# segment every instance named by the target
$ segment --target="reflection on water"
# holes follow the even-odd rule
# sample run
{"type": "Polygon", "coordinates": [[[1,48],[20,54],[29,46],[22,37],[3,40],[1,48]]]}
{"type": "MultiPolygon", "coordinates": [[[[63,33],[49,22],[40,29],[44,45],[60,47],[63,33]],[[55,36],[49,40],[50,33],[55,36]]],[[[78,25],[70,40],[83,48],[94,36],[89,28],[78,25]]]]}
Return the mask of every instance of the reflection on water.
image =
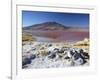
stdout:
{"type": "Polygon", "coordinates": [[[46,37],[42,37],[36,36],[35,37],[38,43],[39,42],[45,42],[54,41],[54,39],[46,37]]]}
{"type": "Polygon", "coordinates": [[[63,41],[74,42],[83,40],[85,38],[89,38],[89,31],[68,31],[65,30],[61,31],[32,31],[31,34],[34,35],[32,36],[36,38],[38,42],[49,42],[47,41],[56,42],[62,42],[63,41]]]}

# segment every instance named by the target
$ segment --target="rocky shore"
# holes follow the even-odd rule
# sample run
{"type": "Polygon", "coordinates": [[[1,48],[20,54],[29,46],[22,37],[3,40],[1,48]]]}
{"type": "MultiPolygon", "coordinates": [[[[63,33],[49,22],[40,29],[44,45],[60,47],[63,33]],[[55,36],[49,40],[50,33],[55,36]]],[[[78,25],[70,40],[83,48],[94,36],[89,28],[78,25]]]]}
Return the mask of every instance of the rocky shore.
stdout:
{"type": "MultiPolygon", "coordinates": [[[[89,51],[89,45],[85,45],[85,47],[82,48],[83,45],[84,46],[84,44],[82,44],[82,46],[80,45],[76,45],[75,43],[75,45],[67,43],[67,42],[52,43],[48,42],[50,43],[46,42],[23,42],[22,61],[22,68],[25,69],[44,68],[61,68],[66,67],[81,66],[88,66],[89,64],[89,60],[90,56],[89,51]]],[[[78,42],[77,44],[79,44],[78,42]]],[[[86,43],[86,40],[85,41],[86,43]]]]}

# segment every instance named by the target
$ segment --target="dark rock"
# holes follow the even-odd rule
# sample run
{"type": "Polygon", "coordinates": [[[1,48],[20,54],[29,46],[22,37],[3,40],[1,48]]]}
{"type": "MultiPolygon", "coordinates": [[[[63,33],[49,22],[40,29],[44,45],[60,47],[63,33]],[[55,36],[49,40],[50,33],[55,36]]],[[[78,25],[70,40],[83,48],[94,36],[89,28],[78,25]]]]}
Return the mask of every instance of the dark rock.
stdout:
{"type": "Polygon", "coordinates": [[[54,49],[53,53],[54,52],[55,53],[59,53],[59,49],[54,49]]]}
{"type": "Polygon", "coordinates": [[[52,59],[56,57],[56,54],[52,54],[48,57],[52,59]]]}
{"type": "Polygon", "coordinates": [[[83,61],[82,65],[86,63],[87,62],[84,58],[83,61]]]}
{"type": "Polygon", "coordinates": [[[34,55],[33,53],[30,57],[30,59],[35,59],[36,57],[35,53],[34,55]]]}
{"type": "Polygon", "coordinates": [[[32,50],[36,50],[36,48],[32,48],[32,50]]]}
{"type": "Polygon", "coordinates": [[[84,59],[89,59],[89,57],[88,53],[85,52],[81,49],[80,48],[80,53],[84,59]]]}
{"type": "Polygon", "coordinates": [[[22,66],[26,65],[27,64],[31,64],[31,59],[29,58],[25,58],[22,62],[22,66]]]}
{"type": "Polygon", "coordinates": [[[63,59],[69,59],[71,58],[67,56],[63,59]]]}
{"type": "Polygon", "coordinates": [[[83,49],[80,49],[79,52],[82,53],[83,53],[83,49]]]}
{"type": "Polygon", "coordinates": [[[48,47],[51,47],[52,45],[53,44],[49,44],[48,47]]]}
{"type": "Polygon", "coordinates": [[[57,52],[59,53],[64,53],[64,49],[63,51],[62,49],[57,52]]]}
{"type": "Polygon", "coordinates": [[[50,55],[51,53],[51,51],[48,51],[47,54],[50,55]]]}
{"type": "Polygon", "coordinates": [[[70,53],[72,57],[75,53],[71,50],[70,53]]]}
{"type": "Polygon", "coordinates": [[[30,51],[27,51],[27,53],[30,53],[30,51]]]}
{"type": "Polygon", "coordinates": [[[89,57],[88,53],[84,52],[80,54],[82,54],[82,55],[85,59],[89,59],[89,57]]]}
{"type": "Polygon", "coordinates": [[[78,64],[82,65],[86,63],[86,61],[84,57],[79,53],[76,51],[75,52],[75,53],[72,57],[74,62],[77,64],[78,64]],[[78,60],[78,61],[77,62],[77,60],[78,60]]]}
{"type": "Polygon", "coordinates": [[[59,51],[59,49],[57,48],[53,49],[59,51]]]}
{"type": "Polygon", "coordinates": [[[58,54],[58,56],[59,58],[63,58],[63,55],[62,54],[58,54]]]}
{"type": "Polygon", "coordinates": [[[69,49],[66,47],[62,47],[62,51],[63,50],[65,51],[69,49]]]}
{"type": "Polygon", "coordinates": [[[73,56],[75,61],[76,60],[79,58],[83,58],[80,53],[79,54],[76,50],[73,56]]]}

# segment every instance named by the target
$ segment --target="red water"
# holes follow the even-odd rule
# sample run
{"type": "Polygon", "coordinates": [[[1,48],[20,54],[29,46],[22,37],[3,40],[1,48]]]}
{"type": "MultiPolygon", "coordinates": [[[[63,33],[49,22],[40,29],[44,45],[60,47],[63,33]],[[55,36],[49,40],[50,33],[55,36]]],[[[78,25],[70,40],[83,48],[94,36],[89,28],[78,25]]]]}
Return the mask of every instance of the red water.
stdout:
{"type": "Polygon", "coordinates": [[[84,31],[83,29],[83,31],[77,30],[73,30],[75,31],[71,30],[71,31],[66,30],[62,30],[60,31],[32,31],[33,36],[42,37],[43,39],[43,36],[45,40],[43,41],[46,41],[46,38],[53,39],[53,41],[79,41],[84,39],[85,38],[89,38],[89,31],[88,30],[84,31]]]}

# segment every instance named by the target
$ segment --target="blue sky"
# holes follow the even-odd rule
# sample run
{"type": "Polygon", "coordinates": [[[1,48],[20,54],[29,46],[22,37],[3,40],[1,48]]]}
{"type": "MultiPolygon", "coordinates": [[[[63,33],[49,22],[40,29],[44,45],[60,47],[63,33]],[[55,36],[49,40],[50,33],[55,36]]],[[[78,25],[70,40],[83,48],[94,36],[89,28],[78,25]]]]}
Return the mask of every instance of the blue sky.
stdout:
{"type": "Polygon", "coordinates": [[[46,22],[57,22],[66,26],[76,27],[80,27],[85,28],[89,27],[89,14],[77,13],[62,13],[58,12],[60,13],[56,12],[46,12],[32,11],[22,11],[22,19],[23,25],[22,23],[23,27],[24,27],[32,25],[41,23],[46,22]]]}

